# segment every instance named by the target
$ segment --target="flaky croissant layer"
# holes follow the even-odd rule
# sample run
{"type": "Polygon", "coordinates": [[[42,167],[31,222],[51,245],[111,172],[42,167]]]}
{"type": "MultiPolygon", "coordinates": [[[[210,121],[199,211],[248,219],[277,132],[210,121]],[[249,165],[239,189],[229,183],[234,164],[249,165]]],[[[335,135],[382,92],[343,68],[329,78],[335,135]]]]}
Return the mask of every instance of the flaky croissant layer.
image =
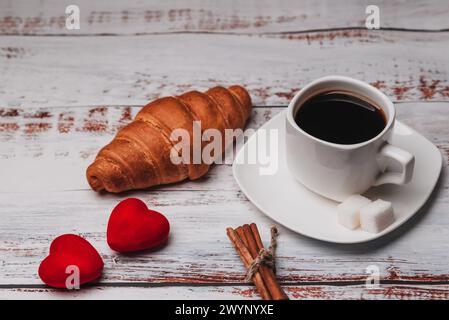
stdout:
{"type": "MultiPolygon", "coordinates": [[[[188,178],[192,180],[200,178],[208,171],[210,166],[204,162],[186,161],[179,163],[172,161],[170,154],[177,145],[177,141],[172,141],[170,137],[174,130],[183,129],[193,139],[194,125],[195,121],[201,121],[201,132],[210,129],[218,129],[224,137],[225,130],[243,128],[251,113],[252,104],[249,94],[243,87],[235,85],[228,88],[218,86],[210,89],[204,93],[196,91],[191,91],[175,97],[166,97],[158,99],[148,104],[141,109],[133,121],[120,130],[111,142],[100,150],[95,160],[87,169],[87,180],[94,191],[104,190],[116,193],[128,190],[146,188],[157,185],[181,181],[188,178]]],[[[198,146],[191,141],[189,155],[195,154],[194,147],[202,148],[210,142],[203,142],[198,146]]],[[[179,150],[181,159],[183,150],[179,150]]]]}

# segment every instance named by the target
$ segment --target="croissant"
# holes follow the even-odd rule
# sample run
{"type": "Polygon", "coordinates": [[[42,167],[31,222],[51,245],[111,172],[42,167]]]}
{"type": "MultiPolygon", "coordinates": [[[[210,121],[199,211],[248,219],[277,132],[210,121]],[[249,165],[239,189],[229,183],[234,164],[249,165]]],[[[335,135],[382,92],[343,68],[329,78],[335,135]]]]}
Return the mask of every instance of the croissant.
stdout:
{"type": "MultiPolygon", "coordinates": [[[[183,151],[176,148],[177,141],[172,141],[170,137],[174,129],[185,129],[193,138],[194,121],[201,121],[201,132],[210,129],[216,129],[224,135],[225,129],[242,129],[250,115],[252,106],[251,99],[248,93],[243,87],[235,85],[228,88],[218,86],[210,89],[204,93],[196,91],[191,91],[176,97],[164,97],[149,103],[140,110],[133,121],[121,129],[110,143],[100,150],[95,160],[87,169],[86,173],[88,182],[93,190],[98,191],[104,190],[115,193],[122,192],[127,190],[148,188],[152,186],[177,182],[186,179],[194,180],[203,176],[209,170],[210,164],[199,161],[186,161],[175,164],[169,156],[173,150],[183,151]]],[[[194,143],[190,143],[190,160],[193,153],[194,143]]],[[[211,142],[202,142],[201,148],[211,142]]],[[[226,148],[224,144],[222,151],[226,148]]]]}

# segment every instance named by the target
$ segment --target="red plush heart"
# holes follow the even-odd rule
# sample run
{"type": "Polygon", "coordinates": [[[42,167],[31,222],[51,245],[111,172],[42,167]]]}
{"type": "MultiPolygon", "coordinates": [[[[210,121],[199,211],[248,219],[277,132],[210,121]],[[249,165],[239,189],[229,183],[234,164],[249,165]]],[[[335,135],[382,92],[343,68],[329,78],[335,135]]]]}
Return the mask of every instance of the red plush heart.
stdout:
{"type": "Polygon", "coordinates": [[[77,272],[72,268],[76,267],[79,271],[79,285],[95,280],[100,277],[104,265],[100,256],[94,247],[86,240],[79,236],[71,234],[64,234],[54,239],[50,246],[50,253],[41,263],[39,267],[38,273],[43,282],[50,286],[58,288],[67,288],[66,282],[69,277],[77,272]]]}
{"type": "Polygon", "coordinates": [[[159,246],[166,242],[168,238],[170,227],[169,223],[165,216],[158,212],[148,209],[145,203],[138,199],[130,198],[122,201],[114,208],[109,219],[107,230],[107,242],[112,249],[119,252],[128,252],[137,251],[154,248],[159,246]]]}

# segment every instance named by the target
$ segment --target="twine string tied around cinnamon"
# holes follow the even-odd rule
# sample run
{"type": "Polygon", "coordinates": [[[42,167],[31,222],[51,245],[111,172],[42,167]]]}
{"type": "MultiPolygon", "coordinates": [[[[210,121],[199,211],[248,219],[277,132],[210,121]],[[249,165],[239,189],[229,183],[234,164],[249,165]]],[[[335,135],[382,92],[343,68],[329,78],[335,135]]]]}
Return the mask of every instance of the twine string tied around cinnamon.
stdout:
{"type": "Polygon", "coordinates": [[[260,250],[258,255],[249,266],[245,279],[245,281],[250,282],[253,277],[258,271],[261,266],[265,266],[272,269],[275,274],[276,270],[275,259],[275,254],[277,246],[277,238],[279,233],[276,226],[271,226],[270,230],[271,236],[270,241],[270,245],[268,249],[263,248],[260,250]]]}

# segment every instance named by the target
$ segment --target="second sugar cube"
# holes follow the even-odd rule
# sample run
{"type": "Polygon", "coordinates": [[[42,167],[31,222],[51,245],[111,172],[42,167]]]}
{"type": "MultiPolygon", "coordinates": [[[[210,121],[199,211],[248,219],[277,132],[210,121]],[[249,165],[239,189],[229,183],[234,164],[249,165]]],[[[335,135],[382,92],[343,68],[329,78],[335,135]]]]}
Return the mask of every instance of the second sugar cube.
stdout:
{"type": "Polygon", "coordinates": [[[373,233],[376,233],[380,232],[394,222],[395,218],[394,219],[393,208],[391,202],[385,201],[379,199],[375,201],[368,204],[360,209],[360,222],[362,230],[373,233]]]}

